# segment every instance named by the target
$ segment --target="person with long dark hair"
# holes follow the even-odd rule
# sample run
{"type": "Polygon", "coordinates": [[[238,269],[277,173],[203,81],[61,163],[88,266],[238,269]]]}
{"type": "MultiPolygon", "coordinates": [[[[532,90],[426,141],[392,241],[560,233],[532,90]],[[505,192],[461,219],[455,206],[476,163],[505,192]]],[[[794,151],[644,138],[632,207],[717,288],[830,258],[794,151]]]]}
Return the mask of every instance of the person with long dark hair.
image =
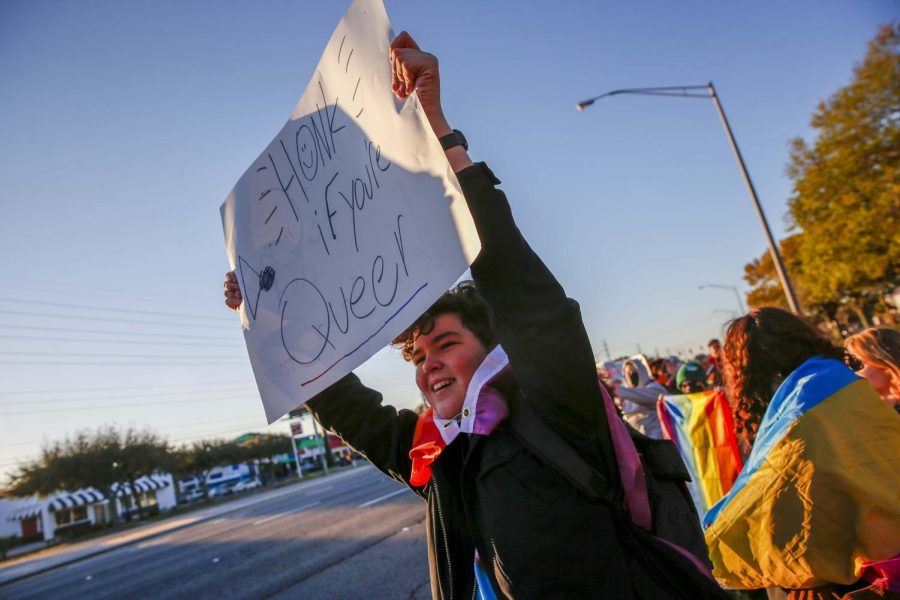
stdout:
{"type": "Polygon", "coordinates": [[[728,329],[723,351],[725,379],[728,397],[732,400],[736,433],[745,457],[754,442],[759,425],[773,395],[784,379],[804,362],[814,356],[842,360],[844,352],[833,345],[815,325],[786,311],[772,307],[762,307],[732,321],[728,329]]]}
{"type": "Polygon", "coordinates": [[[857,376],[843,362],[843,351],[835,346],[811,322],[781,309],[765,306],[731,322],[724,342],[724,371],[728,393],[734,407],[736,432],[749,456],[731,491],[707,512],[704,521],[715,577],[726,586],[740,589],[769,588],[770,596],[797,599],[838,598],[880,579],[888,587],[883,571],[895,569],[900,551],[900,472],[896,458],[900,447],[900,421],[880,399],[868,381],[857,376]]]}

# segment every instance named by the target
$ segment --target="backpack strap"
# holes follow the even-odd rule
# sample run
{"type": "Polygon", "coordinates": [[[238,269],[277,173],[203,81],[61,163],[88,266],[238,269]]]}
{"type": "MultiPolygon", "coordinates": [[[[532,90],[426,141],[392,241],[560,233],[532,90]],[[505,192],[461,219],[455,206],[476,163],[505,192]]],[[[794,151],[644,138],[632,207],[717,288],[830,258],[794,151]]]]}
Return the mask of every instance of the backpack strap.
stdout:
{"type": "Polygon", "coordinates": [[[508,422],[514,434],[536,455],[551,466],[590,499],[603,502],[619,510],[623,510],[623,491],[617,486],[611,486],[607,477],[588,463],[565,440],[543,421],[526,398],[520,396],[515,403],[508,422]]]}

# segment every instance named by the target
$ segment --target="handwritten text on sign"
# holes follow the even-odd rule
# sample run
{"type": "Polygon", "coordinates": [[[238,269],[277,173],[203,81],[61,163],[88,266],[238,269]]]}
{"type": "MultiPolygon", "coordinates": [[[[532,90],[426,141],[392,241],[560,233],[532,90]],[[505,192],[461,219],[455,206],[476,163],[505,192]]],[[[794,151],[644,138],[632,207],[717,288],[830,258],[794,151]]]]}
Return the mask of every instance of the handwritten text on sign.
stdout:
{"type": "Polygon", "coordinates": [[[477,251],[473,227],[456,183],[414,97],[402,104],[390,94],[390,71],[387,53],[391,30],[381,0],[355,0],[326,47],[315,74],[287,124],[237,183],[221,209],[229,259],[236,271],[244,299],[242,318],[248,350],[269,422],[276,420],[365,361],[413,321],[460,275],[477,251]]]}

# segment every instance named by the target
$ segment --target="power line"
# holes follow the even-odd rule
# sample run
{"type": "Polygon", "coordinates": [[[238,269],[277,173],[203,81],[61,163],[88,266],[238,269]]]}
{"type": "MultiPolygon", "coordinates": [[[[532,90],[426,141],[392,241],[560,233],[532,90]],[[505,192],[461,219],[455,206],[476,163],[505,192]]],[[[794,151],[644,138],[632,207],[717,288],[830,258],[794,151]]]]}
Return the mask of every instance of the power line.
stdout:
{"type": "Polygon", "coordinates": [[[139,408],[151,406],[178,405],[191,404],[199,404],[217,402],[222,402],[223,398],[212,398],[214,399],[196,400],[189,402],[176,400],[172,401],[144,403],[139,406],[115,404],[107,405],[83,406],[72,408],[61,408],[31,411],[9,412],[0,412],[0,416],[19,416],[54,413],[77,412],[92,410],[125,409],[133,410],[139,408]]]}
{"type": "MultiPolygon", "coordinates": [[[[183,423],[162,428],[157,432],[164,434],[171,434],[170,430],[179,429],[186,427],[195,427],[199,425],[212,426],[223,426],[229,424],[234,424],[236,428],[247,427],[253,427],[257,426],[257,418],[253,417],[243,417],[211,422],[207,420],[189,423],[183,423]]],[[[0,447],[8,447],[41,444],[45,439],[37,440],[0,445],[0,447]]],[[[183,435],[194,435],[192,434],[180,434],[183,435]]],[[[150,429],[155,430],[152,426],[150,429]]]]}
{"type": "Polygon", "coordinates": [[[61,332],[82,333],[137,336],[178,339],[198,339],[213,340],[232,341],[234,337],[214,336],[203,336],[170,334],[162,333],[142,332],[88,329],[49,327],[21,325],[12,325],[6,324],[2,326],[5,329],[47,331],[61,332]]]}
{"type": "Polygon", "coordinates": [[[147,321],[132,319],[125,319],[110,317],[94,317],[79,315],[71,315],[12,310],[0,309],[0,314],[23,316],[32,316],[46,318],[54,318],[76,320],[129,323],[133,324],[154,325],[152,326],[160,325],[182,327],[212,329],[216,329],[221,330],[227,324],[219,325],[208,325],[189,323],[181,323],[154,321],[147,321]]]}
{"type": "MultiPolygon", "coordinates": [[[[62,403],[71,405],[81,402],[92,402],[108,400],[117,402],[124,399],[158,398],[164,394],[139,394],[137,395],[120,395],[96,397],[51,399],[34,399],[22,401],[4,401],[0,402],[0,406],[31,406],[37,404],[41,405],[62,403]]],[[[252,396],[256,393],[255,389],[236,390],[232,388],[218,390],[193,392],[192,395],[199,395],[207,397],[213,392],[232,392],[233,395],[219,396],[214,397],[223,400],[227,400],[244,397],[252,396]]],[[[192,399],[180,399],[185,404],[190,404],[196,401],[196,397],[192,399]]],[[[179,396],[185,394],[176,392],[174,396],[179,396]]],[[[173,399],[171,395],[166,395],[166,397],[173,399]]]]}
{"type": "Polygon", "coordinates": [[[261,429],[257,427],[250,426],[246,427],[235,427],[218,431],[212,431],[200,433],[193,435],[189,435],[176,438],[171,438],[171,441],[176,442],[184,443],[196,440],[205,439],[211,436],[222,435],[226,433],[249,429],[261,429]]]}
{"type": "Polygon", "coordinates": [[[81,286],[73,284],[45,281],[7,275],[6,279],[25,283],[16,285],[16,289],[33,289],[43,292],[51,291],[58,294],[59,289],[77,290],[80,296],[102,296],[118,298],[126,298],[144,301],[156,299],[166,302],[176,302],[182,305],[185,300],[183,296],[172,296],[154,293],[143,290],[139,293],[131,291],[100,288],[95,285],[89,286],[81,286]]]}
{"type": "MultiPolygon", "coordinates": [[[[184,444],[192,441],[206,439],[210,437],[243,430],[252,430],[269,429],[270,425],[260,426],[248,423],[248,424],[234,426],[223,429],[212,430],[181,435],[176,437],[169,435],[169,441],[173,443],[184,444]]],[[[8,462],[0,462],[0,468],[4,468],[12,466],[19,466],[26,462],[36,460],[41,456],[37,455],[23,455],[8,462]]]]}
{"type": "Polygon", "coordinates": [[[86,393],[100,391],[109,391],[135,389],[149,389],[179,387],[184,386],[227,385],[231,384],[235,385],[247,383],[247,380],[236,382],[224,382],[220,381],[208,382],[194,382],[163,384],[155,384],[128,386],[98,387],[71,389],[72,388],[44,390],[23,390],[8,392],[0,396],[24,395],[29,394],[51,394],[67,392],[70,393],[86,393]]]}
{"type": "Polygon", "coordinates": [[[195,395],[207,395],[220,392],[237,392],[241,391],[250,394],[257,392],[255,388],[246,388],[242,389],[230,386],[230,388],[218,388],[206,390],[193,390],[181,392],[162,392],[142,394],[117,394],[109,396],[93,396],[78,398],[59,398],[37,399],[10,401],[0,401],[0,406],[5,406],[26,405],[36,403],[57,403],[61,402],[66,403],[88,402],[100,400],[116,400],[142,398],[156,398],[162,395],[172,396],[195,395]]]}
{"type": "Polygon", "coordinates": [[[169,312],[151,311],[110,307],[103,307],[87,305],[63,303],[0,297],[0,302],[67,308],[73,308],[83,310],[101,311],[123,313],[148,315],[190,319],[213,320],[219,322],[233,322],[233,319],[226,317],[214,317],[206,315],[200,315],[182,314],[169,312]]]}
{"type": "Polygon", "coordinates": [[[235,356],[199,355],[144,354],[101,353],[53,352],[23,351],[0,351],[0,356],[34,356],[41,357],[45,356],[62,357],[110,358],[139,358],[156,359],[160,358],[177,359],[188,359],[235,360],[235,356]]]}
{"type": "Polygon", "coordinates": [[[245,360],[237,360],[233,361],[199,362],[185,362],[181,361],[173,362],[95,362],[73,361],[0,361],[0,366],[96,366],[100,367],[137,366],[188,366],[192,367],[199,366],[223,366],[228,365],[232,366],[246,364],[245,360]]]}
{"type": "MultiPolygon", "coordinates": [[[[96,339],[30,336],[22,335],[18,336],[0,335],[0,339],[12,339],[28,341],[46,341],[80,343],[95,343],[114,344],[137,345],[187,346],[214,347],[221,347],[221,344],[206,342],[179,342],[157,341],[133,340],[96,339]]],[[[239,344],[239,340],[227,340],[239,344]]]]}

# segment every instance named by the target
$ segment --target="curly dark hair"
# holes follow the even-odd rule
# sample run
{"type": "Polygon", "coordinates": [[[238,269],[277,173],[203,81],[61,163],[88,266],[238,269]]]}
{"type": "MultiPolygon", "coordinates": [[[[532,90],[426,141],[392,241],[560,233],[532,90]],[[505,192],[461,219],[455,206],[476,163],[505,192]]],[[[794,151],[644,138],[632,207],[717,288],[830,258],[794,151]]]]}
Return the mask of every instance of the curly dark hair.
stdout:
{"type": "Polygon", "coordinates": [[[399,348],[404,359],[410,361],[415,340],[421,335],[430,333],[434,327],[434,320],[442,314],[452,313],[458,316],[464,327],[471,331],[488,350],[497,345],[497,341],[490,307],[480,292],[475,282],[471,280],[465,280],[443,294],[428,310],[418,317],[414,323],[392,341],[392,345],[399,348]]]}
{"type": "Polygon", "coordinates": [[[759,425],[777,386],[786,377],[808,359],[818,356],[843,360],[843,350],[837,347],[810,321],[779,308],[763,307],[752,310],[746,315],[731,321],[726,334],[723,349],[724,374],[728,394],[734,410],[735,431],[740,442],[749,448],[755,439],[759,425]]]}

